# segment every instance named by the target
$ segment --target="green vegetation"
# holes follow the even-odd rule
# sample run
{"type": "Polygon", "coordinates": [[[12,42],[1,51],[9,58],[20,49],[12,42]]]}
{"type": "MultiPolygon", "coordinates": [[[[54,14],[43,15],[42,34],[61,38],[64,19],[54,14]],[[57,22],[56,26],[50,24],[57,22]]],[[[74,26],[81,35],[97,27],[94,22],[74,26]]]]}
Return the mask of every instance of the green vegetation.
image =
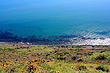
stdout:
{"type": "Polygon", "coordinates": [[[63,46],[63,48],[59,48],[43,46],[17,46],[19,47],[11,46],[0,46],[0,73],[22,73],[22,72],[26,73],[30,72],[29,73],[33,72],[34,73],[87,73],[103,73],[110,72],[110,50],[109,48],[97,50],[98,49],[88,49],[76,48],[75,50],[75,45],[73,48],[69,46],[68,48],[63,46]]]}

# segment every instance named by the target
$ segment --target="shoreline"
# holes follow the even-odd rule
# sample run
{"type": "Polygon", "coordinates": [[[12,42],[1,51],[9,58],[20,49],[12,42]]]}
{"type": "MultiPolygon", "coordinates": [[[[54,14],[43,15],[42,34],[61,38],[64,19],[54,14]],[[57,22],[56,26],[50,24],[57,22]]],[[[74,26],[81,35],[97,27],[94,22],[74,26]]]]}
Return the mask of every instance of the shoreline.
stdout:
{"type": "Polygon", "coordinates": [[[101,49],[106,48],[110,48],[110,45],[54,45],[56,44],[52,45],[44,45],[36,44],[36,45],[31,43],[25,42],[27,43],[20,42],[16,43],[12,42],[0,42],[0,45],[3,46],[13,46],[18,47],[19,45],[19,47],[32,46],[44,46],[51,47],[64,48],[79,48],[86,49],[84,48],[88,49],[92,49],[96,48],[94,49],[99,48],[97,49],[101,48],[99,49],[103,48],[101,49]]]}
{"type": "Polygon", "coordinates": [[[55,46],[59,45],[74,46],[82,46],[80,45],[87,46],[94,46],[92,45],[97,46],[110,46],[110,38],[108,37],[103,38],[105,37],[102,38],[100,37],[95,38],[95,37],[84,36],[79,34],[80,35],[71,35],[73,34],[69,35],[65,35],[53,36],[49,36],[46,38],[47,37],[43,38],[39,37],[40,38],[36,37],[38,36],[32,35],[28,37],[22,38],[24,37],[20,37],[17,35],[15,35],[8,31],[3,31],[5,32],[1,31],[0,32],[0,42],[17,44],[23,45],[21,44],[27,45],[25,44],[34,45],[57,45],[55,46]]]}

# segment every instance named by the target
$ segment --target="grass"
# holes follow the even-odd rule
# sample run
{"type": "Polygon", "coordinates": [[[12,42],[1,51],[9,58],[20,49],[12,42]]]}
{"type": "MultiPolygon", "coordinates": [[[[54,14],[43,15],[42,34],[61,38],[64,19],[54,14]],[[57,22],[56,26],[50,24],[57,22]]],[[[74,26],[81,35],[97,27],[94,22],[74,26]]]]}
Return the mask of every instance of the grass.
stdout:
{"type": "Polygon", "coordinates": [[[82,58],[84,59],[82,60],[86,61],[93,60],[91,61],[99,60],[101,59],[96,59],[97,57],[104,56],[106,58],[102,60],[110,60],[110,51],[106,51],[102,53],[98,52],[94,52],[92,55],[88,55],[82,58]]]}
{"type": "Polygon", "coordinates": [[[25,73],[29,72],[40,73],[103,73],[110,72],[110,53],[109,48],[99,50],[93,49],[82,49],[82,47],[74,49],[69,46],[71,48],[58,48],[43,46],[22,46],[18,47],[14,46],[0,46],[0,73],[20,73],[24,72],[25,73]]]}

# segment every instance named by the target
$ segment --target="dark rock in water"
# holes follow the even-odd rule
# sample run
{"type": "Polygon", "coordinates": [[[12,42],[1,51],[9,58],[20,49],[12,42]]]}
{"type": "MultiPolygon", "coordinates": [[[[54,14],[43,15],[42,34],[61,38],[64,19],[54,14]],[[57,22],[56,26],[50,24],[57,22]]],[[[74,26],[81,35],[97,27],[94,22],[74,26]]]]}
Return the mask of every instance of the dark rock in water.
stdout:
{"type": "Polygon", "coordinates": [[[8,29],[10,30],[6,30],[9,31],[14,31],[12,29],[8,29]]]}
{"type": "Polygon", "coordinates": [[[100,38],[98,39],[105,40],[105,38],[104,38],[100,38]]]}
{"type": "Polygon", "coordinates": [[[0,41],[3,42],[25,42],[23,43],[27,42],[32,43],[38,45],[60,45],[64,44],[64,45],[69,43],[70,44],[74,43],[72,42],[77,42],[78,40],[83,39],[83,40],[90,39],[85,37],[84,37],[80,35],[67,35],[53,36],[48,37],[44,38],[43,39],[42,35],[36,36],[35,35],[29,36],[24,38],[17,35],[15,35],[8,31],[4,31],[0,30],[0,41]],[[70,38],[75,38],[77,39],[72,39],[75,41],[71,42],[70,38]],[[79,39],[76,38],[77,36],[78,38],[79,39]]]}

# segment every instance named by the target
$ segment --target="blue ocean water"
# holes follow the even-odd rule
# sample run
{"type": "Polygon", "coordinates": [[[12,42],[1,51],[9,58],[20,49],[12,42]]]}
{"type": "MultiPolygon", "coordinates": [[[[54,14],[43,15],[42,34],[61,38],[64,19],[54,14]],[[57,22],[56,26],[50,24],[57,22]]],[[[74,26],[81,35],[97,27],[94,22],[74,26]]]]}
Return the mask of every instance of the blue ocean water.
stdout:
{"type": "MultiPolygon", "coordinates": [[[[70,0],[30,0],[0,0],[0,30],[5,31],[3,32],[7,31],[13,34],[23,38],[28,37],[34,35],[39,38],[47,38],[53,36],[69,35],[69,36],[73,35],[77,35],[77,37],[80,35],[84,37],[95,38],[109,38],[110,36],[110,0],[70,0]]],[[[75,39],[73,38],[72,37],[68,39],[75,39]]],[[[73,40],[72,42],[74,42],[73,40]]]]}

